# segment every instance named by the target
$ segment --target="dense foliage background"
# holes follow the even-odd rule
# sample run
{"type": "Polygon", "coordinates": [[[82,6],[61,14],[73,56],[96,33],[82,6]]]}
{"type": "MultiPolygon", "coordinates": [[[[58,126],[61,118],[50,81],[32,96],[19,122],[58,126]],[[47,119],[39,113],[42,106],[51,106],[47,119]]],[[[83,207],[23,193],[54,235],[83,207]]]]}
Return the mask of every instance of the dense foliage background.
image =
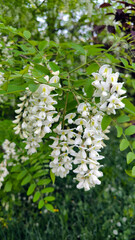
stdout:
{"type": "MultiPolygon", "coordinates": [[[[91,72],[95,72],[104,64],[108,64],[116,71],[120,72],[120,81],[124,83],[124,87],[127,91],[127,97],[124,101],[125,109],[119,111],[112,121],[112,128],[107,146],[102,152],[105,157],[102,161],[104,165],[103,170],[104,174],[101,185],[87,192],[77,189],[72,173],[65,179],[56,178],[48,168],[49,156],[49,135],[45,136],[45,140],[41,145],[37,153],[33,154],[26,162],[20,161],[17,168],[10,166],[11,174],[6,177],[0,192],[1,203],[0,208],[0,239],[22,239],[26,240],[37,239],[78,239],[82,240],[103,239],[133,240],[135,235],[134,181],[135,173],[134,161],[135,138],[135,129],[134,125],[135,115],[134,99],[135,80],[134,82],[135,70],[134,45],[135,37],[135,19],[134,15],[135,7],[134,1],[105,1],[107,2],[82,0],[77,1],[53,0],[40,1],[28,0],[16,0],[8,1],[0,0],[0,29],[1,33],[0,46],[0,67],[2,83],[0,83],[0,143],[1,147],[0,162],[2,162],[4,153],[2,145],[5,139],[16,143],[16,150],[19,149],[19,159],[27,155],[23,142],[14,132],[15,124],[11,123],[15,117],[15,110],[20,101],[19,97],[23,95],[27,86],[33,93],[37,88],[36,80],[40,83],[45,83],[44,75],[49,74],[48,65],[54,71],[60,70],[61,88],[57,85],[56,93],[62,96],[58,103],[57,109],[62,112],[67,101],[67,112],[74,111],[77,104],[77,97],[89,102],[93,93],[92,78],[91,72]],[[36,181],[41,181],[45,177],[46,182],[40,182],[32,192],[31,190],[33,176],[36,181]],[[37,191],[45,195],[45,205],[38,201],[37,191]],[[31,177],[25,178],[25,171],[29,171],[31,177]],[[81,90],[83,86],[86,93],[85,98],[81,90]],[[33,201],[33,194],[36,199],[33,201]]],[[[103,123],[105,128],[109,125],[110,121],[103,123]]],[[[10,161],[15,163],[14,158],[10,161]]]]}

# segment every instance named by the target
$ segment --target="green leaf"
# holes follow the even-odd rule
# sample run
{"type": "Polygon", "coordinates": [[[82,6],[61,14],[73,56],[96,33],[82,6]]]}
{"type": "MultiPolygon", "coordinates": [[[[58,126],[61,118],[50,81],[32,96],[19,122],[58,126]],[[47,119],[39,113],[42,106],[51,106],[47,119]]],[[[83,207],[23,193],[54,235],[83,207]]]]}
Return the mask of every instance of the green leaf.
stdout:
{"type": "Polygon", "coordinates": [[[106,55],[108,59],[113,63],[119,63],[121,61],[117,59],[117,58],[110,54],[106,53],[105,52],[105,57],[106,55]]]}
{"type": "Polygon", "coordinates": [[[32,194],[34,191],[36,187],[36,184],[34,183],[30,185],[28,189],[27,194],[28,196],[32,194]]]}
{"type": "Polygon", "coordinates": [[[85,55],[85,51],[83,47],[80,45],[73,42],[69,43],[68,42],[68,46],[71,48],[72,48],[82,54],[85,55]]]}
{"type": "Polygon", "coordinates": [[[129,143],[127,139],[122,139],[122,141],[120,143],[120,151],[124,151],[127,147],[128,149],[129,143]]]}
{"type": "Polygon", "coordinates": [[[29,69],[29,65],[27,65],[24,69],[19,72],[19,73],[23,75],[27,73],[29,69]]]}
{"type": "Polygon", "coordinates": [[[132,84],[134,89],[135,89],[135,80],[132,80],[132,84]]]}
{"type": "Polygon", "coordinates": [[[135,71],[135,63],[132,63],[132,66],[135,71]]]}
{"type": "Polygon", "coordinates": [[[121,101],[125,104],[125,108],[124,109],[128,112],[135,116],[135,107],[128,99],[124,99],[121,101]]]}
{"type": "Polygon", "coordinates": [[[34,194],[33,201],[34,202],[35,202],[39,200],[40,196],[41,195],[39,191],[38,191],[34,194]]]}
{"type": "Polygon", "coordinates": [[[11,172],[20,172],[21,168],[21,166],[20,165],[16,165],[12,167],[11,172]]]}
{"type": "Polygon", "coordinates": [[[45,175],[46,174],[45,170],[40,170],[34,174],[33,177],[33,178],[37,178],[45,175]]]}
{"type": "Polygon", "coordinates": [[[23,186],[27,184],[31,181],[32,178],[31,175],[29,175],[25,177],[21,183],[22,187],[23,186]]]}
{"type": "Polygon", "coordinates": [[[49,43],[50,47],[56,47],[56,48],[60,45],[56,43],[57,42],[51,41],[49,43]]]}
{"type": "Polygon", "coordinates": [[[55,199],[55,197],[53,196],[48,196],[43,199],[46,201],[54,201],[55,199]]]}
{"type": "Polygon", "coordinates": [[[45,204],[46,209],[54,213],[54,209],[52,205],[47,203],[48,204],[45,204]]]}
{"type": "Polygon", "coordinates": [[[53,62],[49,62],[49,65],[52,71],[55,71],[53,72],[60,70],[58,65],[57,64],[53,62]]]}
{"type": "Polygon", "coordinates": [[[54,188],[50,187],[44,189],[40,192],[45,193],[49,193],[54,191],[54,188]]]}
{"type": "Polygon", "coordinates": [[[125,170],[126,174],[131,177],[133,177],[132,172],[131,170],[125,170]]]}
{"type": "Polygon", "coordinates": [[[8,25],[7,30],[9,30],[11,32],[15,34],[17,33],[17,29],[13,27],[9,26],[8,25]]]}
{"type": "Polygon", "coordinates": [[[31,40],[29,40],[29,43],[34,46],[38,45],[39,41],[31,40]]]}
{"type": "Polygon", "coordinates": [[[99,54],[102,54],[100,53],[105,51],[105,49],[97,47],[96,45],[88,45],[84,47],[87,51],[87,55],[90,56],[92,55],[93,56],[97,55],[96,56],[99,54]]]}
{"type": "Polygon", "coordinates": [[[50,176],[53,183],[54,185],[55,181],[55,175],[52,171],[51,169],[50,171],[50,176]]]}
{"type": "Polygon", "coordinates": [[[121,61],[125,67],[128,67],[128,61],[126,59],[122,58],[120,58],[121,61]]]}
{"type": "Polygon", "coordinates": [[[84,90],[88,98],[91,98],[93,94],[94,90],[94,88],[92,84],[92,80],[87,80],[87,81],[84,87],[84,90]]]}
{"type": "Polygon", "coordinates": [[[37,185],[46,185],[50,183],[51,181],[51,179],[47,178],[49,179],[42,179],[37,182],[37,185]]]}
{"type": "Polygon", "coordinates": [[[41,51],[45,49],[48,45],[48,42],[46,41],[41,41],[38,46],[39,50],[41,51]]]}
{"type": "MultiPolygon", "coordinates": [[[[85,79],[76,79],[76,81],[73,81],[72,84],[75,88],[77,88],[85,85],[87,80],[85,79]]],[[[68,86],[68,82],[67,80],[67,84],[68,86]]],[[[62,82],[65,83],[65,81],[62,82]]]]}
{"type": "Polygon", "coordinates": [[[37,84],[32,83],[34,84],[29,84],[28,86],[31,92],[34,92],[38,89],[39,85],[37,84]]]}
{"type": "Polygon", "coordinates": [[[127,135],[131,135],[135,134],[135,125],[131,125],[133,126],[129,126],[125,131],[126,136],[127,135]]]}
{"type": "Polygon", "coordinates": [[[49,73],[48,69],[46,67],[39,64],[35,64],[34,68],[33,72],[32,70],[33,75],[35,70],[38,74],[37,76],[43,75],[48,75],[49,73]],[[39,75],[39,74],[40,74],[41,75],[39,75]]]}
{"type": "Polygon", "coordinates": [[[8,81],[6,81],[1,87],[1,88],[3,91],[7,91],[8,89],[8,81]]]}
{"type": "Polygon", "coordinates": [[[135,158],[135,154],[133,152],[129,152],[127,155],[127,164],[130,164],[135,158]]]}
{"type": "Polygon", "coordinates": [[[12,84],[8,84],[8,87],[6,91],[2,90],[0,90],[0,94],[11,94],[16,92],[20,92],[25,90],[27,86],[27,84],[18,85],[12,84]]]}
{"type": "Polygon", "coordinates": [[[5,185],[4,190],[6,192],[10,192],[12,188],[12,184],[11,181],[7,181],[5,185]]]}
{"type": "Polygon", "coordinates": [[[24,170],[18,174],[17,179],[17,180],[21,180],[27,173],[27,170],[24,170]]]}
{"type": "Polygon", "coordinates": [[[109,126],[112,120],[112,118],[110,116],[106,115],[105,114],[102,120],[101,125],[103,131],[109,126]]]}
{"type": "Polygon", "coordinates": [[[93,63],[89,65],[86,69],[87,74],[91,75],[91,73],[96,72],[99,68],[98,64],[94,63],[93,63]]]}
{"type": "Polygon", "coordinates": [[[122,127],[121,127],[117,125],[115,126],[117,130],[117,136],[118,138],[121,137],[121,136],[123,132],[123,131],[122,127]]]}
{"type": "Polygon", "coordinates": [[[134,150],[135,148],[135,141],[133,141],[132,146],[134,150]]]}
{"type": "Polygon", "coordinates": [[[23,34],[25,38],[29,39],[31,37],[31,33],[28,31],[24,31],[23,34]]]}
{"type": "Polygon", "coordinates": [[[45,204],[43,199],[41,199],[38,204],[38,209],[41,209],[45,204]]]}
{"type": "Polygon", "coordinates": [[[130,120],[129,116],[125,115],[123,115],[119,117],[118,116],[117,121],[118,123],[122,123],[130,121],[130,120]]]}
{"type": "Polygon", "coordinates": [[[135,165],[132,169],[132,176],[135,177],[135,165]]]}

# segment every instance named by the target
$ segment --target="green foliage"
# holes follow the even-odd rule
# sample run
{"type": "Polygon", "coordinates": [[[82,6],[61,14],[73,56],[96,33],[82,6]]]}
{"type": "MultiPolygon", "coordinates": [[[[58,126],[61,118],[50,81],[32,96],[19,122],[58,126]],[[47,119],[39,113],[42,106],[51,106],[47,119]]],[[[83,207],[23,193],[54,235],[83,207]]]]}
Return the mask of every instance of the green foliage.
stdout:
{"type": "Polygon", "coordinates": [[[116,126],[117,132],[117,136],[118,138],[122,136],[123,131],[122,127],[121,127],[117,125],[116,126]]]}
{"type": "Polygon", "coordinates": [[[129,122],[130,121],[130,117],[126,115],[123,115],[119,117],[118,116],[117,121],[118,123],[122,123],[129,122]]]}
{"type": "Polygon", "coordinates": [[[35,202],[39,200],[40,196],[41,195],[39,191],[38,191],[36,192],[35,193],[33,198],[33,202],[35,202]]]}
{"type": "Polygon", "coordinates": [[[123,151],[128,148],[129,144],[128,140],[126,139],[122,139],[120,143],[120,151],[123,151]]]}
{"type": "Polygon", "coordinates": [[[104,116],[101,123],[102,128],[103,132],[110,124],[112,120],[112,118],[108,115],[104,115],[104,116]]]}
{"type": "Polygon", "coordinates": [[[27,194],[28,196],[32,194],[34,191],[36,187],[36,184],[34,183],[30,185],[28,189],[27,194]]]}
{"type": "Polygon", "coordinates": [[[131,126],[129,126],[125,131],[126,136],[127,135],[131,135],[135,134],[135,126],[133,125],[131,126]]]}
{"type": "Polygon", "coordinates": [[[123,103],[125,104],[125,110],[130,113],[134,116],[135,116],[135,106],[127,99],[123,99],[123,103]]]}
{"type": "Polygon", "coordinates": [[[31,37],[31,33],[28,31],[24,31],[23,34],[26,39],[29,39],[31,37]]]}
{"type": "Polygon", "coordinates": [[[53,183],[54,185],[55,181],[55,175],[52,171],[51,169],[50,171],[50,176],[53,183]]]}
{"type": "Polygon", "coordinates": [[[133,152],[129,152],[127,155],[127,164],[130,164],[135,158],[135,154],[133,152]]]}
{"type": "Polygon", "coordinates": [[[4,190],[6,192],[10,192],[12,188],[12,184],[11,181],[7,181],[5,185],[4,190]]]}

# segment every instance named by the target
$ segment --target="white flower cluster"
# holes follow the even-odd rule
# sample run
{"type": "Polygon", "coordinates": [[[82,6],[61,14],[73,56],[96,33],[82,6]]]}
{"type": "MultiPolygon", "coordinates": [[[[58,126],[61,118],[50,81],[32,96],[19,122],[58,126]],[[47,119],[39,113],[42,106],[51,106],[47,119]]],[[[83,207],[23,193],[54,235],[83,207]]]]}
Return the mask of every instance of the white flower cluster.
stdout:
{"type": "Polygon", "coordinates": [[[56,176],[60,176],[62,178],[66,176],[72,168],[72,157],[68,155],[70,154],[69,142],[71,145],[72,141],[71,137],[72,138],[74,134],[70,129],[63,130],[61,124],[59,124],[54,130],[54,131],[57,135],[57,137],[51,137],[54,141],[52,145],[49,146],[53,149],[51,153],[51,157],[54,158],[53,161],[50,162],[50,167],[52,168],[52,172],[55,173],[56,176]]]}
{"type": "Polygon", "coordinates": [[[105,134],[109,132],[109,127],[104,131],[102,130],[101,123],[105,111],[108,115],[116,113],[116,109],[124,108],[124,104],[120,101],[124,98],[123,97],[119,97],[127,91],[122,90],[123,83],[119,83],[117,82],[119,74],[117,73],[112,73],[112,69],[108,65],[104,65],[99,69],[99,73],[92,73],[96,80],[92,83],[96,88],[93,95],[92,100],[95,106],[90,105],[87,101],[79,104],[76,113],[70,113],[65,116],[65,122],[64,129],[62,129],[61,124],[54,130],[57,134],[57,137],[51,137],[54,141],[51,146],[53,149],[51,156],[53,160],[50,164],[52,171],[56,176],[65,177],[73,167],[77,165],[77,167],[72,171],[77,174],[75,179],[79,182],[76,187],[80,189],[84,188],[86,191],[95,186],[96,184],[98,185],[102,182],[98,179],[104,175],[99,169],[103,166],[98,161],[104,158],[100,153],[101,149],[105,146],[103,140],[108,140],[108,138],[105,134]],[[95,105],[95,97],[99,97],[99,103],[95,105]]]}
{"type": "MultiPolygon", "coordinates": [[[[13,49],[12,46],[14,43],[13,41],[8,41],[8,40],[7,36],[1,36],[2,41],[3,39],[3,44],[0,44],[1,54],[2,52],[1,56],[2,54],[2,59],[5,60],[6,58],[6,60],[11,58],[13,56],[11,50],[13,49]]],[[[7,66],[8,68],[8,65],[7,66]]]]}
{"type": "MultiPolygon", "coordinates": [[[[42,142],[42,138],[44,137],[46,133],[50,133],[51,132],[51,128],[53,123],[58,121],[59,120],[59,116],[56,111],[54,106],[58,102],[54,100],[55,94],[51,94],[52,91],[55,90],[55,87],[50,86],[46,84],[40,84],[40,85],[37,90],[33,93],[28,90],[24,96],[19,99],[22,100],[22,103],[18,104],[19,108],[15,111],[18,115],[17,114],[16,118],[17,119],[12,122],[17,124],[17,125],[14,129],[16,134],[20,133],[20,136],[25,139],[27,152],[28,154],[32,154],[36,152],[38,147],[40,146],[39,143],[42,142]]],[[[49,84],[59,82],[58,71],[56,77],[55,75],[49,80],[49,76],[46,76],[46,80],[47,80],[49,84]]]]}
{"type": "Polygon", "coordinates": [[[77,174],[76,178],[79,182],[77,186],[77,188],[84,188],[85,190],[89,190],[90,188],[95,186],[97,183],[98,185],[101,183],[99,179],[97,179],[103,175],[103,173],[98,169],[102,166],[98,161],[104,158],[103,156],[99,154],[101,150],[105,145],[103,142],[104,139],[108,139],[108,137],[104,134],[109,132],[107,128],[107,130],[103,132],[101,126],[102,116],[102,112],[98,112],[95,114],[93,114],[94,108],[92,107],[87,103],[80,103],[77,110],[80,116],[75,121],[77,133],[75,140],[75,147],[77,147],[76,151],[74,151],[74,158],[75,156],[73,163],[77,164],[77,168],[73,171],[77,174]]]}
{"type": "Polygon", "coordinates": [[[101,111],[105,112],[109,115],[112,114],[116,114],[116,109],[119,109],[124,108],[125,105],[122,103],[122,99],[126,97],[125,96],[123,97],[120,96],[126,93],[126,91],[122,89],[124,83],[118,83],[119,72],[113,73],[112,72],[112,68],[109,68],[109,65],[104,65],[99,69],[99,73],[94,73],[92,74],[96,80],[92,83],[94,87],[95,86],[96,89],[93,95],[95,97],[99,97],[100,99],[99,104],[98,102],[97,106],[101,111]]]}
{"type": "Polygon", "coordinates": [[[16,145],[13,141],[12,143],[7,139],[3,142],[2,147],[4,151],[4,157],[3,155],[4,160],[15,159],[13,160],[18,160],[18,155],[16,153],[16,148],[15,150],[16,145]]]}
{"type": "Polygon", "coordinates": [[[17,156],[15,148],[16,145],[13,141],[12,143],[8,140],[7,139],[3,142],[2,147],[4,151],[4,154],[3,159],[4,159],[0,164],[0,189],[2,185],[2,183],[4,180],[4,179],[9,173],[7,169],[7,165],[10,165],[8,166],[12,165],[12,163],[8,163],[8,160],[13,159],[18,160],[18,156],[17,156]]]}
{"type": "Polygon", "coordinates": [[[7,169],[7,161],[5,160],[1,162],[0,165],[0,189],[2,185],[2,183],[4,180],[4,179],[9,173],[7,169]]]}
{"type": "Polygon", "coordinates": [[[76,166],[77,164],[77,168],[72,171],[77,174],[76,178],[79,182],[76,188],[83,188],[86,190],[88,190],[96,185],[101,183],[99,179],[97,179],[103,175],[99,169],[101,166],[98,161],[104,157],[99,154],[101,148],[105,146],[102,139],[108,139],[108,137],[104,134],[110,131],[107,130],[103,132],[101,126],[102,116],[102,112],[98,112],[95,114],[93,114],[93,110],[95,113],[95,108],[91,107],[89,103],[80,103],[77,109],[77,115],[74,113],[66,114],[65,118],[67,129],[62,130],[60,124],[55,130],[58,136],[55,138],[53,137],[54,142],[51,146],[53,149],[51,156],[55,159],[49,164],[56,176],[65,177],[69,172],[72,168],[72,164],[76,166]],[[72,124],[73,128],[69,129],[69,124],[72,124]]]}
{"type": "Polygon", "coordinates": [[[20,152],[21,154],[23,153],[23,149],[18,149],[16,152],[16,144],[13,142],[11,142],[7,139],[3,142],[2,147],[4,151],[3,160],[0,164],[0,188],[2,185],[2,181],[3,183],[4,179],[9,173],[7,169],[8,166],[15,166],[16,164],[15,160],[16,162],[17,160],[17,163],[20,158],[21,162],[24,162],[29,159],[28,158],[27,156],[20,156],[20,152]],[[12,160],[14,161],[11,161],[12,160]]]}

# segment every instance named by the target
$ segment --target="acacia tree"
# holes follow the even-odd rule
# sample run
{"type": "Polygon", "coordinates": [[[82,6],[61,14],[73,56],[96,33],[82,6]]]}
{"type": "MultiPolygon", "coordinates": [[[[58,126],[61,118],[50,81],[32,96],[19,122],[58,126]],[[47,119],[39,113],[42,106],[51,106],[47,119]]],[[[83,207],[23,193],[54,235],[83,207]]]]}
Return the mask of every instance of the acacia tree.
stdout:
{"type": "MultiPolygon", "coordinates": [[[[0,164],[1,170],[0,180],[1,184],[1,195],[6,197],[5,192],[19,192],[22,185],[28,194],[33,196],[33,202],[38,202],[38,208],[46,207],[49,211],[55,211],[50,202],[56,198],[51,194],[54,189],[55,176],[66,177],[70,171],[74,171],[74,176],[77,181],[77,187],[87,190],[102,182],[98,178],[102,176],[101,166],[98,160],[103,158],[99,151],[105,146],[103,140],[108,138],[106,134],[109,130],[110,124],[117,128],[117,137],[123,137],[120,141],[120,150],[130,149],[127,155],[127,164],[131,163],[135,158],[134,150],[135,142],[127,137],[135,133],[135,127],[132,123],[135,113],[135,107],[124,94],[132,98],[132,95],[128,90],[131,85],[130,74],[126,77],[124,73],[129,71],[132,75],[135,71],[134,61],[128,51],[132,51],[133,35],[125,36],[116,24],[110,18],[107,23],[101,22],[102,14],[108,14],[112,9],[110,3],[101,6],[93,1],[90,5],[80,1],[81,10],[78,10],[78,2],[68,2],[69,12],[65,9],[63,1],[32,2],[28,1],[21,1],[17,3],[23,7],[21,12],[19,7],[15,9],[18,22],[13,16],[14,9],[8,1],[3,3],[2,14],[8,13],[10,17],[1,19],[1,76],[0,89],[2,107],[1,108],[4,131],[2,131],[1,140],[2,151],[0,164]],[[38,27],[38,17],[44,18],[45,30],[42,25],[38,27]],[[97,9],[102,12],[99,19],[95,14],[97,9]],[[124,122],[129,122],[128,127],[123,130],[124,122]],[[60,19],[65,17],[69,20],[65,23],[60,19]],[[124,81],[127,88],[127,94],[123,85],[124,81]],[[12,106],[11,114],[6,112],[12,106]],[[105,40],[106,31],[110,32],[105,40]],[[76,12],[80,19],[76,18],[76,12]]],[[[135,177],[135,169],[133,165],[131,170],[125,170],[131,176],[135,177]]]]}

